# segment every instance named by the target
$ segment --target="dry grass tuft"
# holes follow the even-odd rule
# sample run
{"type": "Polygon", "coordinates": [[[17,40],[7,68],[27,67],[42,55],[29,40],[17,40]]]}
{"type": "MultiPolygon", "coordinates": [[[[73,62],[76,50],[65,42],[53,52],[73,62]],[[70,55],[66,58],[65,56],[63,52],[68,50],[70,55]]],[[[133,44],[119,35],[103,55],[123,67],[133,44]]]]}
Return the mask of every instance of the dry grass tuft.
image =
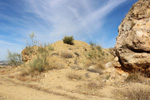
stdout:
{"type": "Polygon", "coordinates": [[[149,96],[150,92],[150,87],[146,85],[136,84],[131,84],[125,89],[121,90],[116,93],[119,93],[120,94],[119,97],[120,95],[119,100],[150,100],[150,94],[149,96]]]}
{"type": "Polygon", "coordinates": [[[129,74],[129,75],[126,79],[125,81],[128,82],[143,83],[146,84],[150,84],[150,80],[145,77],[144,76],[142,73],[138,72],[136,72],[129,74]]]}
{"type": "Polygon", "coordinates": [[[141,73],[137,72],[136,72],[129,74],[129,75],[126,79],[127,82],[142,82],[142,78],[143,79],[141,75],[141,73]]]}
{"type": "Polygon", "coordinates": [[[91,68],[89,71],[98,73],[102,74],[103,70],[105,70],[105,67],[106,63],[107,63],[113,60],[114,59],[113,55],[111,55],[109,51],[105,49],[101,49],[103,48],[91,42],[90,44],[91,46],[91,50],[88,51],[86,56],[88,60],[86,61],[85,62],[85,67],[95,66],[96,67],[91,70],[91,68]]]}
{"type": "Polygon", "coordinates": [[[76,73],[72,72],[71,72],[67,74],[67,78],[73,80],[73,79],[78,80],[82,80],[83,79],[82,76],[76,73]]]}
{"type": "Polygon", "coordinates": [[[100,83],[97,83],[92,81],[86,84],[88,88],[92,90],[100,89],[105,86],[103,85],[105,84],[98,82],[100,83]]]}
{"type": "Polygon", "coordinates": [[[61,53],[61,56],[64,58],[73,58],[73,56],[70,52],[66,51],[65,51],[61,53]]]}
{"type": "Polygon", "coordinates": [[[98,82],[94,81],[91,81],[86,83],[78,85],[77,86],[77,91],[82,94],[87,95],[101,96],[103,95],[100,93],[100,89],[101,89],[106,85],[104,83],[99,81],[100,82],[96,81],[98,82]]]}
{"type": "Polygon", "coordinates": [[[105,66],[103,62],[101,61],[100,61],[96,64],[96,68],[100,70],[104,70],[105,68],[105,66]]]}

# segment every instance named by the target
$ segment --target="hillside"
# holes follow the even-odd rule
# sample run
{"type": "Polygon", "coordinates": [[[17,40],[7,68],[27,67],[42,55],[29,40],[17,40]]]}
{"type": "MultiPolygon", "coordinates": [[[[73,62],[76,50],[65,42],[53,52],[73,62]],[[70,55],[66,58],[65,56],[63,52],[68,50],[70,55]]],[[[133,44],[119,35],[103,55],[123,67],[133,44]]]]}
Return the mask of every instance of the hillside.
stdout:
{"type": "Polygon", "coordinates": [[[136,89],[139,85],[144,87],[150,83],[150,81],[142,76],[137,76],[141,74],[133,75],[140,77],[137,79],[135,79],[126,72],[122,71],[119,67],[115,68],[115,66],[117,59],[114,60],[114,56],[112,54],[112,49],[103,49],[96,45],[90,45],[84,42],[80,41],[74,40],[74,45],[65,44],[63,41],[58,41],[52,44],[44,46],[34,46],[26,48],[22,52],[22,56],[25,61],[25,63],[20,66],[16,67],[4,68],[0,69],[1,74],[0,77],[1,82],[0,83],[1,90],[0,91],[1,95],[0,95],[2,99],[7,100],[35,100],[40,100],[42,99],[47,100],[51,99],[58,100],[56,99],[63,100],[100,100],[98,99],[105,100],[121,100],[118,98],[122,98],[122,94],[115,96],[117,92],[112,91],[120,91],[123,89],[127,91],[125,88],[134,84],[136,84],[131,82],[137,81],[137,85],[136,89]],[[16,91],[16,88],[20,90],[16,91]],[[138,82],[143,82],[139,84],[138,82]],[[23,96],[26,95],[26,97],[23,96]]]}
{"type": "MultiPolygon", "coordinates": [[[[77,67],[81,69],[87,69],[91,66],[95,67],[93,68],[98,68],[104,67],[107,62],[113,60],[113,55],[111,54],[109,49],[103,49],[99,46],[95,44],[92,46],[84,42],[80,41],[74,40],[74,45],[71,45],[63,43],[63,41],[58,41],[52,44],[45,46],[36,46],[28,47],[22,51],[22,58],[24,62],[25,60],[24,66],[30,67],[28,69],[33,71],[34,70],[32,65],[38,58],[38,62],[44,63],[42,67],[41,65],[41,68],[37,68],[34,67],[36,71],[40,70],[41,69],[41,71],[44,71],[52,69],[56,69],[69,68],[73,67],[73,68],[77,67]]],[[[38,64],[37,66],[39,66],[38,64]]]]}
{"type": "MultiPolygon", "coordinates": [[[[149,36],[150,22],[150,0],[140,0],[136,3],[135,3],[119,26],[119,34],[116,43],[115,48],[104,49],[100,46],[92,42],[89,44],[85,42],[76,40],[73,39],[73,36],[69,37],[65,36],[62,40],[51,44],[44,44],[46,45],[36,44],[35,46],[32,36],[32,45],[27,46],[26,48],[22,50],[21,54],[10,54],[10,60],[13,66],[7,67],[0,67],[0,100],[65,100],[150,100],[150,73],[150,56],[149,52],[150,48],[149,36]],[[19,61],[22,55],[22,61],[19,61]]],[[[34,34],[31,35],[34,36],[34,34]]]]}

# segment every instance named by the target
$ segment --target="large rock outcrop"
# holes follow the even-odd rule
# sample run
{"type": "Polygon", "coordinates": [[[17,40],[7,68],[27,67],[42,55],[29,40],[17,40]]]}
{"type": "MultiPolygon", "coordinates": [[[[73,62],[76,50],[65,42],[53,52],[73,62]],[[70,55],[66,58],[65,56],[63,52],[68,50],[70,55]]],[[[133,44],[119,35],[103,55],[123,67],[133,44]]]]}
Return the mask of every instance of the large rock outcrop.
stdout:
{"type": "Polygon", "coordinates": [[[123,68],[130,70],[130,71],[139,70],[146,73],[150,75],[150,0],[139,0],[138,2],[133,5],[129,12],[124,19],[119,27],[118,31],[119,33],[115,47],[116,51],[116,53],[123,68]]]}
{"type": "Polygon", "coordinates": [[[33,46],[31,47],[27,47],[21,51],[22,59],[22,61],[26,62],[32,59],[33,56],[37,54],[37,51],[39,47],[37,46],[33,46]]]}

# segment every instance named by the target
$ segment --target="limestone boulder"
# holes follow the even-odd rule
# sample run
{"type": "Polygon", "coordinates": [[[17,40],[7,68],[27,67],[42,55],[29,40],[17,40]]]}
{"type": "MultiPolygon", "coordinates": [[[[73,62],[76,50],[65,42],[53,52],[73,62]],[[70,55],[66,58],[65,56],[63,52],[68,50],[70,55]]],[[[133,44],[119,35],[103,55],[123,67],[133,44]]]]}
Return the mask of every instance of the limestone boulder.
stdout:
{"type": "Polygon", "coordinates": [[[139,70],[143,72],[150,73],[150,0],[139,0],[138,2],[134,4],[124,19],[121,23],[118,30],[119,35],[118,33],[116,44],[115,46],[116,54],[117,55],[122,66],[127,69],[131,71],[135,70],[139,70]]]}

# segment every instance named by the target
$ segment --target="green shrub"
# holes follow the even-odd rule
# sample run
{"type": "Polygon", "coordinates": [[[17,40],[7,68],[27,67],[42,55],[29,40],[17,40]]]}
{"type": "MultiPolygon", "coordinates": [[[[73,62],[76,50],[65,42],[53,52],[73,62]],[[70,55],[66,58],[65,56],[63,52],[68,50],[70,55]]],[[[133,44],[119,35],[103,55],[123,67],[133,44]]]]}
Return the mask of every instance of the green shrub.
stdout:
{"type": "Polygon", "coordinates": [[[26,55],[32,56],[33,52],[36,52],[34,50],[34,46],[39,45],[37,43],[39,42],[35,40],[35,36],[36,37],[34,33],[34,32],[30,34],[29,35],[31,43],[27,41],[26,45],[26,49],[24,53],[26,55]]]}
{"type": "Polygon", "coordinates": [[[8,54],[7,58],[8,60],[8,64],[12,66],[16,66],[15,67],[20,65],[21,64],[22,64],[21,54],[15,53],[11,53],[8,49],[8,54]]]}
{"type": "Polygon", "coordinates": [[[93,47],[97,46],[96,45],[95,43],[91,41],[91,42],[88,43],[93,47]]]}
{"type": "Polygon", "coordinates": [[[101,59],[104,55],[104,52],[99,50],[96,50],[98,49],[94,47],[94,48],[91,49],[93,50],[88,51],[87,56],[87,58],[93,60],[91,59],[97,60],[101,59]]]}
{"type": "MultiPolygon", "coordinates": [[[[29,35],[29,36],[31,40],[32,43],[31,46],[37,45],[38,43],[39,42],[35,40],[35,36],[36,37],[34,33],[34,32],[30,34],[29,35]]],[[[29,45],[30,45],[30,44],[29,43],[29,45]]]]}
{"type": "Polygon", "coordinates": [[[44,71],[44,68],[45,64],[44,60],[38,57],[39,58],[34,59],[33,61],[29,63],[30,71],[33,72],[35,71],[40,72],[44,71]]]}
{"type": "Polygon", "coordinates": [[[102,52],[102,47],[98,45],[95,47],[99,52],[102,52]]]}
{"type": "Polygon", "coordinates": [[[102,58],[103,55],[104,57],[104,53],[101,46],[96,44],[97,43],[90,42],[89,43],[91,46],[91,50],[88,52],[87,57],[90,59],[97,59],[102,58]]]}
{"type": "Polygon", "coordinates": [[[90,44],[92,49],[96,48],[98,51],[102,52],[102,47],[101,46],[96,44],[97,43],[89,42],[89,44],[90,44]]]}
{"type": "Polygon", "coordinates": [[[94,50],[92,50],[88,52],[87,57],[90,59],[96,59],[97,57],[97,52],[94,50]]]}
{"type": "Polygon", "coordinates": [[[50,61],[48,57],[49,57],[49,54],[46,52],[44,52],[38,55],[37,56],[37,57],[30,61],[29,64],[28,64],[24,66],[29,67],[29,72],[26,73],[38,72],[42,73],[41,72],[55,69],[60,69],[64,68],[64,65],[60,62],[56,62],[56,60],[52,58],[51,59],[50,61]]]}
{"type": "Polygon", "coordinates": [[[50,46],[48,46],[48,50],[53,51],[54,49],[54,47],[50,46]]]}
{"type": "Polygon", "coordinates": [[[73,36],[66,36],[62,39],[64,43],[72,45],[74,44],[73,41],[74,40],[73,36]]]}
{"type": "Polygon", "coordinates": [[[30,70],[31,72],[38,71],[36,72],[41,72],[45,70],[46,66],[50,65],[49,64],[47,60],[47,52],[46,54],[45,52],[37,56],[37,58],[34,58],[32,62],[31,60],[29,64],[30,70]]]}

